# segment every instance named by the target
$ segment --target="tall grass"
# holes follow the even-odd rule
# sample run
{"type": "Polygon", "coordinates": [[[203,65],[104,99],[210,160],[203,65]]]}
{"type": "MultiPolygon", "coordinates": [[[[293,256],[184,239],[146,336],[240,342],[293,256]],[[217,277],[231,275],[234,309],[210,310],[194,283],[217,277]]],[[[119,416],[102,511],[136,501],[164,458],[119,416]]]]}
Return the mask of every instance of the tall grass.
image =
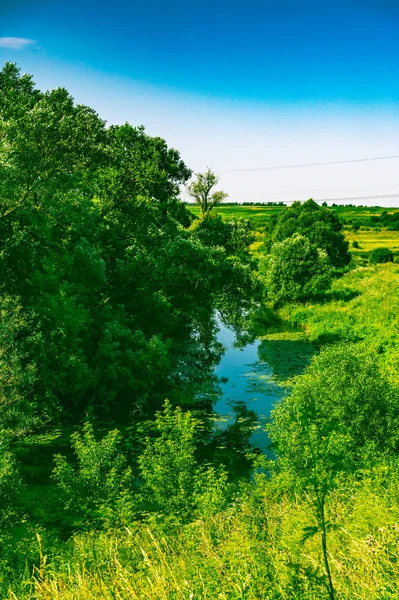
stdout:
{"type": "MultiPolygon", "coordinates": [[[[10,588],[3,598],[49,600],[145,599],[158,600],[321,600],[328,597],[323,571],[319,534],[306,535],[313,523],[312,510],[307,499],[290,496],[283,481],[277,477],[271,482],[259,476],[256,485],[248,486],[237,503],[219,514],[182,526],[172,522],[133,523],[131,527],[119,532],[94,532],[77,535],[69,541],[55,547],[43,537],[31,542],[36,544],[39,555],[31,577],[10,588]]],[[[399,586],[399,504],[398,467],[390,465],[363,474],[361,481],[345,479],[329,500],[329,548],[333,580],[338,598],[350,600],[385,600],[397,598],[399,586]]]]}

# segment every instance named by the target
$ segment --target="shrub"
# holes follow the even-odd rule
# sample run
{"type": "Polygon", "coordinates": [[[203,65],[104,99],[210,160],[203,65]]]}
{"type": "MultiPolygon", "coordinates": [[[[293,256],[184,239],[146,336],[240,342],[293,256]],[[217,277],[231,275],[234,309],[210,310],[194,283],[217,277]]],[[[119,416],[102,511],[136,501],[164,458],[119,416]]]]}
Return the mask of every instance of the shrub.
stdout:
{"type": "Polygon", "coordinates": [[[352,243],[352,247],[356,249],[360,248],[359,242],[355,240],[352,243]]]}
{"type": "Polygon", "coordinates": [[[171,516],[182,521],[186,521],[195,516],[211,514],[218,511],[224,502],[228,487],[226,473],[217,467],[206,467],[199,465],[195,456],[196,445],[195,440],[196,433],[199,423],[189,412],[185,412],[179,407],[173,410],[170,401],[165,401],[163,412],[158,412],[156,418],[156,425],[159,436],[155,439],[147,438],[144,452],[139,458],[139,468],[142,481],[141,494],[146,511],[171,516]]]}
{"type": "Polygon", "coordinates": [[[59,487],[64,508],[73,518],[80,517],[82,524],[92,527],[110,527],[125,524],[130,520],[133,512],[132,489],[132,477],[131,470],[126,463],[126,459],[118,450],[118,444],[120,440],[120,434],[117,430],[111,431],[100,441],[96,441],[92,425],[86,422],[81,433],[75,432],[71,439],[72,447],[76,456],[76,464],[71,464],[64,456],[56,455],[53,476],[59,487]]]}
{"type": "Polygon", "coordinates": [[[383,248],[377,248],[373,250],[369,253],[369,260],[370,264],[377,264],[381,263],[394,262],[394,256],[391,250],[387,248],[381,247],[383,248]]]}
{"type": "Polygon", "coordinates": [[[275,304],[292,301],[304,300],[315,296],[326,290],[330,285],[332,276],[330,262],[325,251],[319,249],[304,236],[294,234],[294,236],[272,246],[271,252],[264,263],[266,289],[269,299],[275,304]]]}

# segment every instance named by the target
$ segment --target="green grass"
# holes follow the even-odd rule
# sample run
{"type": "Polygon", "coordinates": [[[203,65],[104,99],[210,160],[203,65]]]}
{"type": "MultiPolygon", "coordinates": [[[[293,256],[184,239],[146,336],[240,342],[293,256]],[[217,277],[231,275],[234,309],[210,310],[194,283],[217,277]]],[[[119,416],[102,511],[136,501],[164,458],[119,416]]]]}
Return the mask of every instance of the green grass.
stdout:
{"type": "Polygon", "coordinates": [[[349,230],[345,230],[345,237],[350,243],[351,252],[356,256],[360,256],[366,252],[369,252],[378,247],[383,247],[388,248],[394,252],[399,254],[399,231],[381,230],[375,229],[371,229],[367,230],[361,229],[357,232],[349,230]],[[357,241],[359,245],[358,249],[352,247],[352,241],[357,241]]]}
{"type": "Polygon", "coordinates": [[[324,302],[292,305],[287,305],[278,312],[284,326],[291,328],[301,328],[309,340],[320,345],[345,340],[364,344],[374,349],[379,360],[391,377],[399,382],[399,351],[398,342],[399,326],[398,322],[399,306],[399,264],[388,263],[371,267],[359,267],[334,282],[331,291],[327,293],[324,302]]]}
{"type": "MultiPolygon", "coordinates": [[[[78,535],[64,545],[54,545],[48,535],[38,539],[30,533],[31,554],[37,557],[33,577],[22,580],[4,597],[19,600],[96,600],[100,598],[113,600],[323,600],[328,598],[321,563],[319,534],[305,537],[304,527],[313,523],[312,510],[306,498],[293,497],[281,490],[285,485],[271,483],[259,476],[257,490],[217,515],[182,526],[172,523],[133,524],[123,531],[95,532],[78,535]]],[[[329,535],[329,550],[333,580],[338,600],[395,600],[399,586],[399,572],[397,568],[399,541],[398,491],[395,477],[387,478],[387,467],[381,467],[363,478],[361,483],[349,479],[341,482],[331,499],[328,517],[335,525],[329,535]]]]}

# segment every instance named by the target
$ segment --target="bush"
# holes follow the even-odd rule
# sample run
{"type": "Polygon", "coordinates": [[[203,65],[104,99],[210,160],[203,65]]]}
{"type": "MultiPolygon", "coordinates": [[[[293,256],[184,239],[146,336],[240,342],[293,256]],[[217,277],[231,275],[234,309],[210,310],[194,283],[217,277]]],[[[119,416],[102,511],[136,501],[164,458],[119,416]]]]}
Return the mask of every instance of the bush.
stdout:
{"type": "Polygon", "coordinates": [[[319,249],[304,236],[294,234],[294,236],[272,246],[271,252],[264,263],[266,289],[268,297],[275,304],[303,300],[316,296],[326,290],[331,282],[332,275],[330,262],[326,253],[319,249]]]}
{"type": "Polygon", "coordinates": [[[356,249],[359,249],[360,247],[359,242],[355,240],[352,243],[352,247],[356,249]]]}
{"type": "Polygon", "coordinates": [[[377,264],[381,263],[394,262],[394,256],[392,251],[387,248],[381,247],[383,248],[377,248],[373,250],[369,253],[369,260],[370,264],[377,264]]]}
{"type": "Polygon", "coordinates": [[[141,492],[144,510],[170,516],[184,522],[194,517],[212,514],[218,511],[224,503],[228,487],[226,473],[219,468],[211,466],[205,467],[198,464],[195,454],[196,448],[196,431],[200,424],[189,412],[183,412],[180,406],[173,411],[170,401],[165,401],[163,412],[157,412],[156,425],[159,436],[155,439],[147,438],[145,450],[139,458],[139,468],[142,481],[141,492]]]}
{"type": "Polygon", "coordinates": [[[132,488],[132,475],[131,470],[126,463],[126,458],[117,450],[121,435],[117,430],[111,431],[100,441],[96,441],[91,423],[86,423],[83,428],[82,434],[75,432],[71,437],[72,447],[76,456],[76,464],[71,464],[64,456],[56,455],[53,476],[59,487],[61,494],[61,503],[74,521],[79,516],[83,526],[102,528],[124,525],[131,519],[133,511],[132,488]]]}

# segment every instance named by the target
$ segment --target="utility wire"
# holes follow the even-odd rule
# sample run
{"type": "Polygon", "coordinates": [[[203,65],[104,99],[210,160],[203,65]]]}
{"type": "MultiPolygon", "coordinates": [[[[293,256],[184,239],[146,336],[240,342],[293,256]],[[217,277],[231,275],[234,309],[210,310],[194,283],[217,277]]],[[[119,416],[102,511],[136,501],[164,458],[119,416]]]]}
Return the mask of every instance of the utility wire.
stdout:
{"type": "Polygon", "coordinates": [[[354,190],[371,190],[387,188],[399,188],[399,183],[395,184],[389,184],[370,186],[358,186],[335,188],[328,188],[308,190],[278,190],[266,192],[254,193],[246,194],[248,193],[235,193],[234,196],[247,197],[255,197],[274,196],[284,194],[288,194],[292,195],[294,194],[298,196],[303,195],[309,195],[311,196],[320,193],[346,192],[354,190]]]}
{"type": "Polygon", "coordinates": [[[399,159],[399,155],[393,155],[391,156],[376,157],[337,161],[314,163],[310,163],[293,165],[273,166],[250,168],[235,169],[219,171],[219,173],[253,172],[258,171],[278,170],[287,169],[292,169],[310,167],[343,164],[376,161],[395,159],[399,159]]]}

